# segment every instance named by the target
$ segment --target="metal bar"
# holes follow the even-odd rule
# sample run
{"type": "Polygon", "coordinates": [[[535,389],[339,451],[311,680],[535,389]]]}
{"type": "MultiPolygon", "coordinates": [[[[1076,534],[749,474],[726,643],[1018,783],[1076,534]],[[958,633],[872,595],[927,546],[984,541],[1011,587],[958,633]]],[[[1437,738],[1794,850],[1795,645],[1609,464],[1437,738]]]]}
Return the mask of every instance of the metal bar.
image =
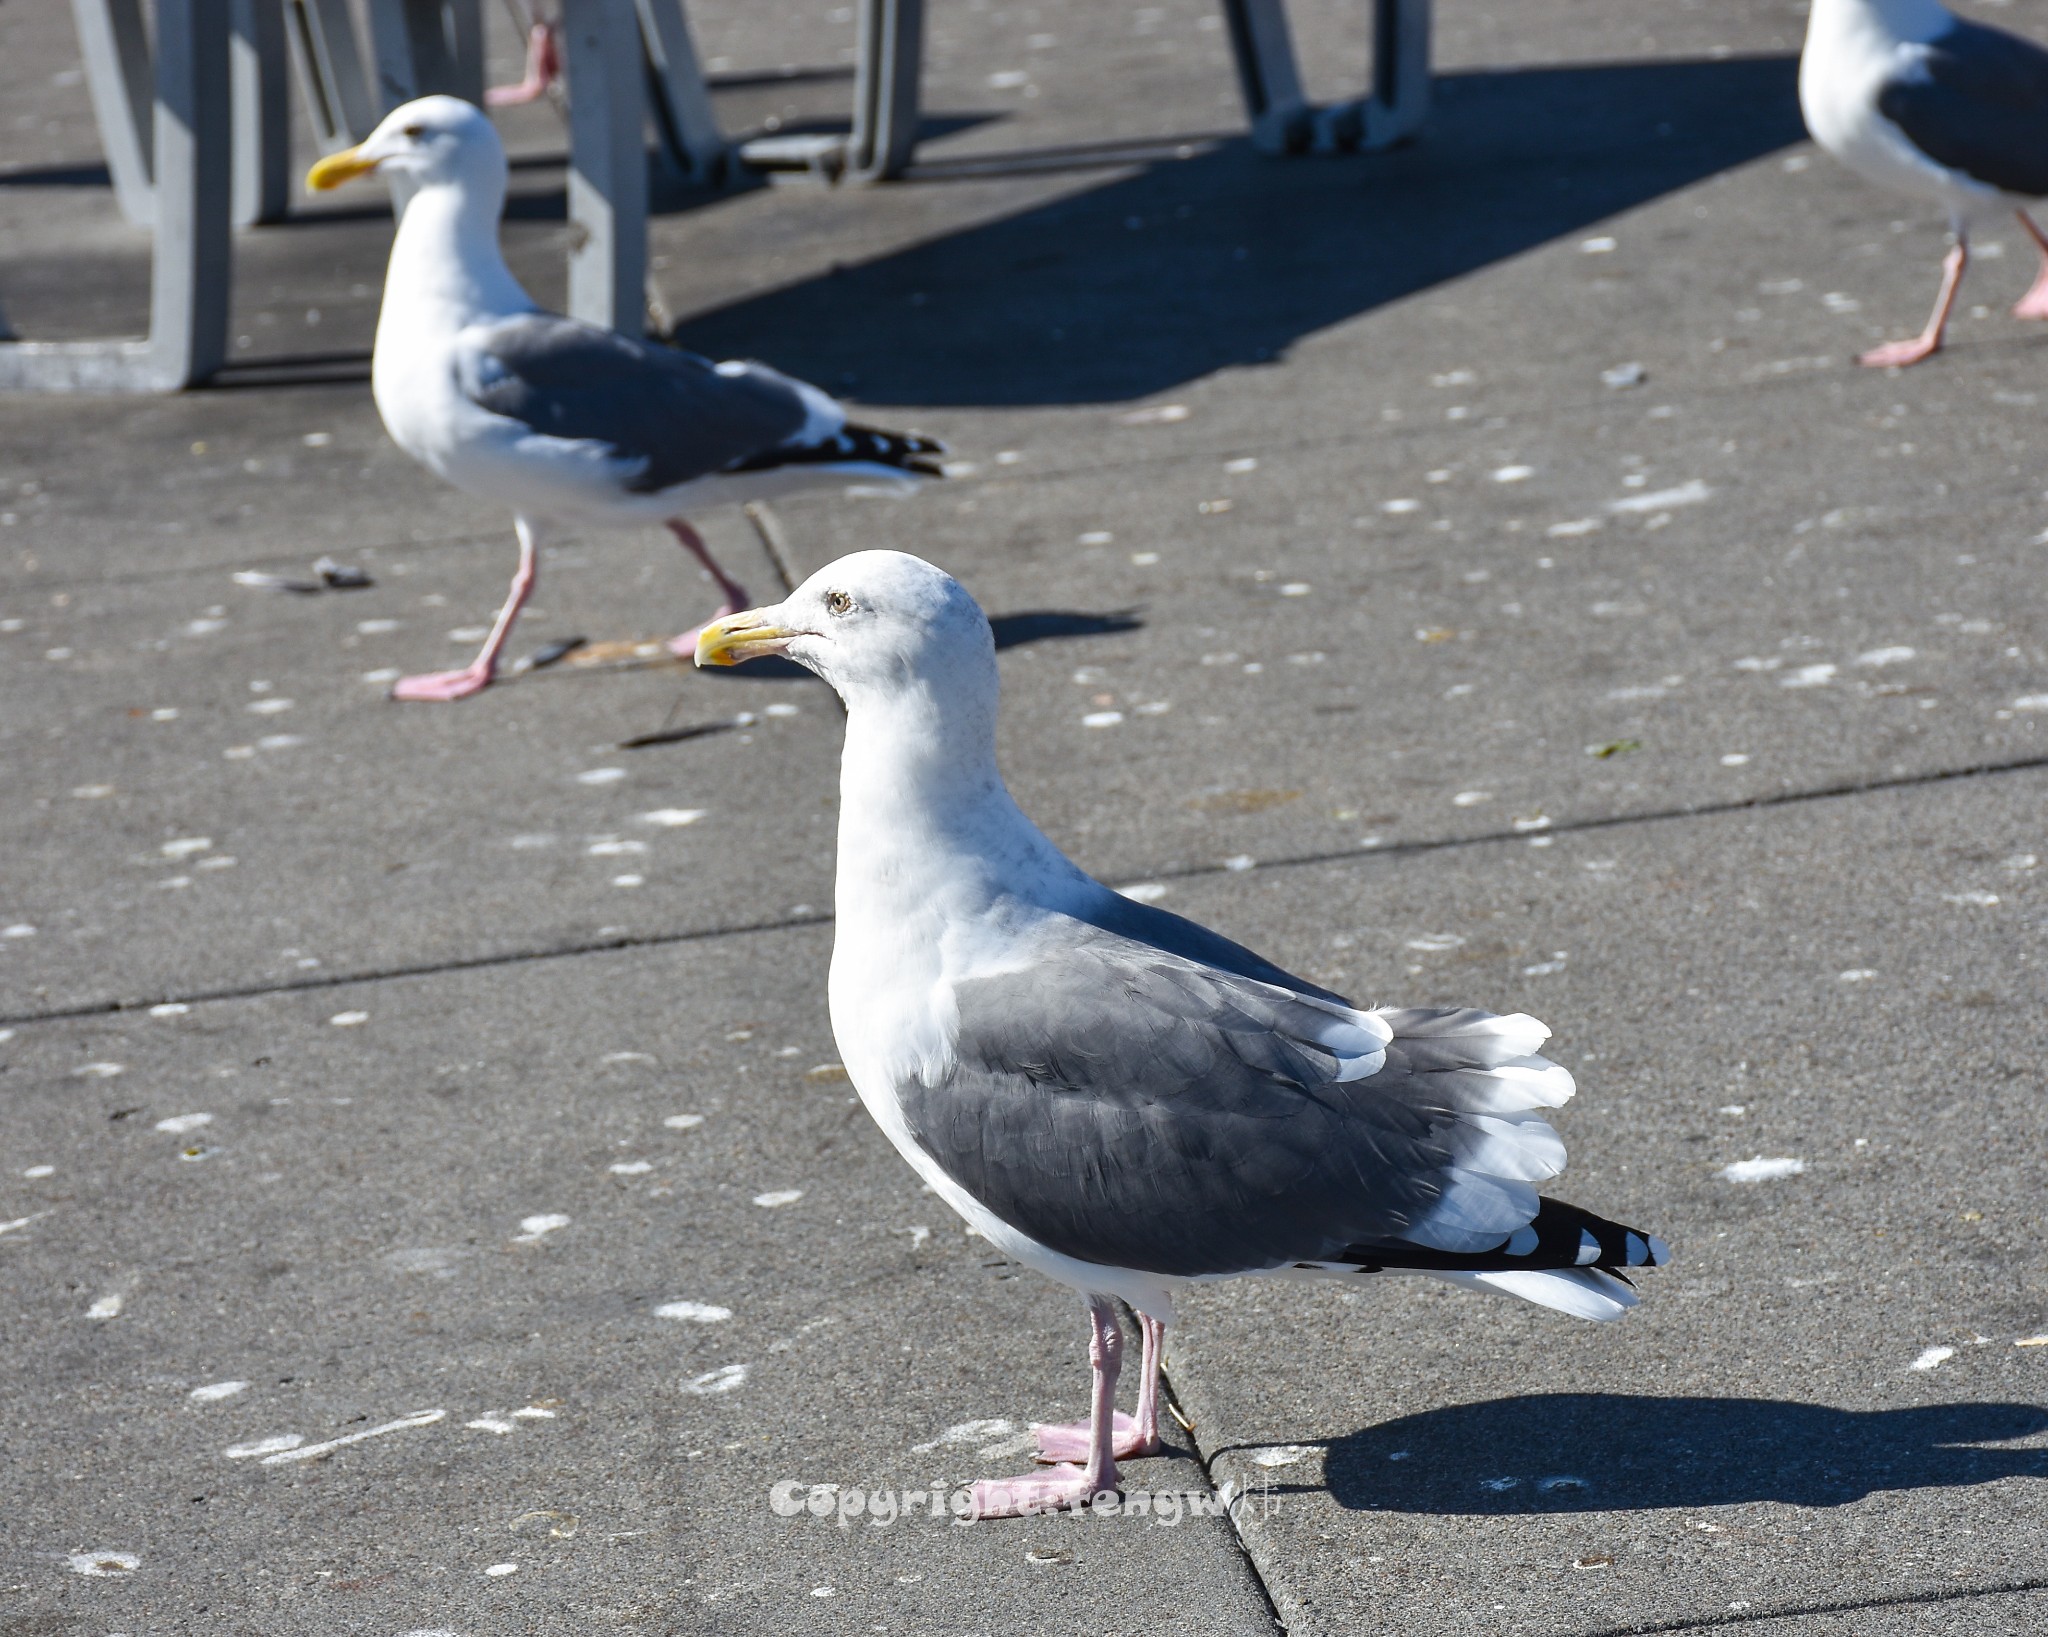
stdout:
{"type": "Polygon", "coordinates": [[[914,154],[918,134],[923,32],[923,0],[861,0],[853,130],[846,145],[844,175],[852,181],[873,182],[900,177],[914,154]]]}
{"type": "Polygon", "coordinates": [[[1322,153],[1372,152],[1395,146],[1411,138],[1426,119],[1430,102],[1430,0],[1374,0],[1372,82],[1367,96],[1314,111],[1314,149],[1322,153]]]}
{"type": "Polygon", "coordinates": [[[441,0],[447,82],[435,87],[479,106],[483,104],[486,80],[483,27],[480,0],[441,0]]]}
{"type": "Polygon", "coordinates": [[[451,94],[481,105],[484,75],[480,0],[370,0],[369,8],[379,113],[429,93],[451,94]]]}
{"type": "Polygon", "coordinates": [[[138,0],[73,0],[74,19],[81,47],[86,78],[107,163],[122,214],[130,223],[146,227],[154,222],[152,141],[152,90],[148,37],[138,0]]]}
{"type": "Polygon", "coordinates": [[[285,31],[281,0],[233,0],[231,11],[230,57],[232,169],[233,179],[232,221],[236,227],[278,222],[287,214],[290,193],[288,98],[285,31]]]}
{"type": "Polygon", "coordinates": [[[420,80],[408,0],[367,0],[373,70],[373,110],[380,114],[419,95],[420,80]]]}
{"type": "Polygon", "coordinates": [[[286,19],[305,100],[320,148],[328,153],[363,140],[377,122],[346,0],[286,0],[286,19]]]}
{"type": "Polygon", "coordinates": [[[562,22],[570,105],[571,158],[568,191],[571,237],[568,308],[572,316],[638,337],[645,329],[644,281],[647,234],[647,167],[642,135],[644,107],[644,63],[634,0],[565,0],[562,22]]]}
{"type": "Polygon", "coordinates": [[[1431,92],[1431,0],[1376,0],[1374,74],[1374,101],[1379,111],[1368,144],[1374,147],[1390,145],[1412,136],[1427,118],[1431,92]]]}
{"type": "Polygon", "coordinates": [[[152,273],[151,363],[165,389],[190,385],[211,375],[226,359],[231,262],[230,206],[231,174],[228,0],[159,0],[154,144],[157,185],[157,227],[152,273]]]}
{"type": "Polygon", "coordinates": [[[681,0],[637,0],[639,25],[649,69],[649,89],[666,159],[683,180],[713,185],[723,180],[729,161],[729,145],[717,122],[702,69],[681,0]]]}
{"type": "Polygon", "coordinates": [[[158,0],[152,146],[155,163],[155,251],[152,270],[150,334],[146,340],[0,344],[0,389],[54,392],[160,392],[180,389],[205,378],[225,362],[231,261],[229,0],[158,0]]]}
{"type": "Polygon", "coordinates": [[[1303,93],[1284,0],[1222,0],[1254,145],[1265,153],[1278,154],[1301,151],[1310,141],[1312,116],[1303,93]]]}

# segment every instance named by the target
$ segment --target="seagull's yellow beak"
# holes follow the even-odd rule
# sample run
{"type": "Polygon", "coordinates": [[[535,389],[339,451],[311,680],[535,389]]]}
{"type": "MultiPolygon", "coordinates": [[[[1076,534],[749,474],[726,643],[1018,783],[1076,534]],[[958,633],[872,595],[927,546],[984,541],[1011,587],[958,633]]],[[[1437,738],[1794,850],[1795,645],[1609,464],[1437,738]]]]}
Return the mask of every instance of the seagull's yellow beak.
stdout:
{"type": "Polygon", "coordinates": [[[699,634],[694,657],[696,666],[731,666],[759,657],[783,654],[792,638],[803,633],[786,630],[774,624],[768,617],[772,610],[750,610],[731,615],[707,625],[699,634]]]}
{"type": "Polygon", "coordinates": [[[364,157],[360,145],[322,157],[309,171],[306,178],[307,186],[314,191],[329,191],[356,177],[373,172],[380,160],[364,157]]]}

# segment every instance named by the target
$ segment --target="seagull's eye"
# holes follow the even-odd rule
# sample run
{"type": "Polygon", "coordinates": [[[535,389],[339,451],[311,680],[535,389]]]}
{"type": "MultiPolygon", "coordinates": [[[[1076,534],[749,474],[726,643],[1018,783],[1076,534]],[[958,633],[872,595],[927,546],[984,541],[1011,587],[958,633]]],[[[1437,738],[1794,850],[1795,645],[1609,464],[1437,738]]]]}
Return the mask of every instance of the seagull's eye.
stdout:
{"type": "Polygon", "coordinates": [[[402,128],[402,133],[405,137],[415,140],[422,138],[426,133],[426,127],[422,124],[415,123],[402,128]]]}
{"type": "Polygon", "coordinates": [[[835,590],[827,593],[824,598],[824,604],[828,612],[835,616],[843,616],[851,612],[854,606],[854,601],[848,594],[842,591],[835,590]]]}

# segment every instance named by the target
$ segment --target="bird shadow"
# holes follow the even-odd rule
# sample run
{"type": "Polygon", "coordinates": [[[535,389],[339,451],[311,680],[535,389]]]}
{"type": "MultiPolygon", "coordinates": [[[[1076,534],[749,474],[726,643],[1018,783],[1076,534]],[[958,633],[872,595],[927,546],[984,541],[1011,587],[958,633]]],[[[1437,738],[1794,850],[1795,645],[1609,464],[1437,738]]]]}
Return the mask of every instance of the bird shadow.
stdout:
{"type": "Polygon", "coordinates": [[[1052,610],[1032,610],[990,617],[995,648],[1000,651],[1042,641],[1118,634],[1142,628],[1143,621],[1137,617],[1137,609],[1098,613],[1052,610]]]}
{"type": "Polygon", "coordinates": [[[105,163],[80,164],[57,164],[0,170],[0,188],[73,187],[112,187],[112,177],[105,163]]]}
{"type": "MultiPolygon", "coordinates": [[[[1195,141],[1075,194],[698,314],[677,326],[678,341],[710,356],[772,354],[778,367],[877,405],[1023,405],[1125,400],[1169,389],[1226,367],[1268,362],[1304,336],[1486,266],[1803,139],[1791,55],[1706,60],[1583,64],[1443,74],[1436,82],[1437,107],[1421,141],[1397,151],[1352,160],[1267,160],[1241,138],[1195,141]]],[[[1687,224],[1662,231],[1674,255],[1687,235],[1709,231],[1687,224]]],[[[950,186],[945,180],[909,180],[899,187],[950,186]]]]}
{"type": "MultiPolygon", "coordinates": [[[[1059,610],[1032,610],[990,617],[995,646],[999,651],[1050,640],[1063,640],[1118,634],[1143,628],[1137,610],[1094,612],[1059,610]]],[[[816,680],[811,673],[788,659],[770,656],[700,673],[711,680],[751,682],[797,680],[816,680]]]]}
{"type": "Polygon", "coordinates": [[[1859,1411],[1794,1401],[1588,1393],[1517,1396],[1430,1410],[1360,1430],[1328,1444],[1324,1488],[1346,1509],[1441,1515],[1509,1516],[1705,1507],[1772,1501],[1810,1507],[1839,1506],[1882,1491],[1979,1485],[2012,1476],[2048,1476],[2048,1448],[1996,1447],[2048,1433],[2048,1408],[2020,1403],[1964,1403],[1859,1411]]]}

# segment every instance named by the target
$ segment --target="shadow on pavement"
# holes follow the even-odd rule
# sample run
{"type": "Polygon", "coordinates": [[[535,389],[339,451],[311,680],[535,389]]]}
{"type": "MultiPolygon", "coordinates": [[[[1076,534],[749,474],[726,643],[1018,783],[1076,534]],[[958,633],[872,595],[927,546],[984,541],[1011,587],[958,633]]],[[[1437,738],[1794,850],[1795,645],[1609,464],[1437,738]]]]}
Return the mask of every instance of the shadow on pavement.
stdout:
{"type": "MultiPolygon", "coordinates": [[[[1100,613],[1054,610],[1035,610],[990,617],[996,649],[1003,650],[1043,641],[1117,634],[1143,628],[1135,609],[1100,613]]],[[[787,659],[772,656],[748,661],[738,666],[713,668],[697,673],[708,680],[754,682],[765,681],[816,680],[809,671],[787,659]]]]}
{"type": "Polygon", "coordinates": [[[0,170],[0,187],[103,187],[112,188],[111,175],[105,163],[41,165],[0,170]]]}
{"type": "Polygon", "coordinates": [[[999,651],[1044,640],[1116,634],[1143,628],[1135,610],[1094,613],[1049,610],[1034,610],[990,617],[995,646],[999,651]]]}
{"type": "Polygon", "coordinates": [[[1792,56],[1578,65],[1441,76],[1432,124],[1414,147],[1362,159],[1269,161],[1240,138],[1197,146],[1058,201],[697,315],[677,327],[680,344],[716,357],[766,355],[780,368],[874,405],[1023,405],[1125,400],[1163,391],[1227,367],[1270,361],[1303,336],[1516,254],[1803,139],[1792,56]]]}
{"type": "Polygon", "coordinates": [[[1805,1506],[1838,1506],[1880,1491],[1975,1485],[2017,1475],[2048,1476],[2048,1449],[1984,1447],[2048,1433],[2048,1408],[2018,1403],[1970,1403],[1859,1411],[1789,1401],[1586,1393],[1521,1396],[1433,1410],[1362,1430],[1328,1445],[1326,1488],[1347,1509],[1439,1514],[1508,1515],[1704,1507],[1770,1500],[1805,1506]]]}

